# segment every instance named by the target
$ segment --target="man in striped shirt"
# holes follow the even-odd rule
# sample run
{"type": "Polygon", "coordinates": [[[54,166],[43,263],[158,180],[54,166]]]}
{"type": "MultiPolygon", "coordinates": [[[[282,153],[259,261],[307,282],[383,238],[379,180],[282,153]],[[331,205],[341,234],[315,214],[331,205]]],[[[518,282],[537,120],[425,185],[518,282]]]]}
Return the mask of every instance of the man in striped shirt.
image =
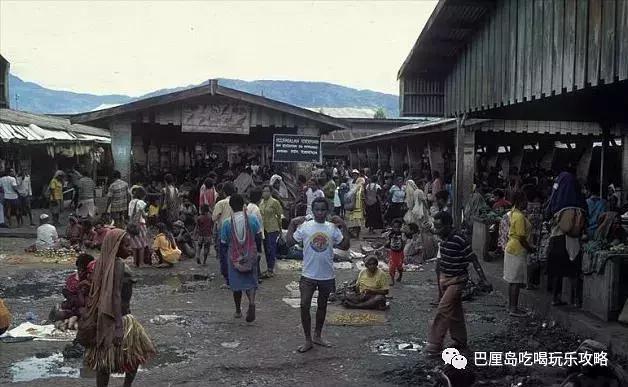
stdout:
{"type": "Polygon", "coordinates": [[[437,310],[436,314],[428,335],[428,344],[425,351],[431,354],[440,354],[443,349],[443,344],[446,335],[449,331],[453,343],[447,347],[454,347],[460,350],[466,349],[467,343],[467,334],[462,303],[462,292],[468,280],[468,264],[472,263],[478,274],[483,285],[490,288],[469,242],[453,229],[453,217],[447,212],[440,212],[434,216],[434,226],[435,232],[441,239],[436,269],[438,275],[439,291],[442,295],[437,310]]]}

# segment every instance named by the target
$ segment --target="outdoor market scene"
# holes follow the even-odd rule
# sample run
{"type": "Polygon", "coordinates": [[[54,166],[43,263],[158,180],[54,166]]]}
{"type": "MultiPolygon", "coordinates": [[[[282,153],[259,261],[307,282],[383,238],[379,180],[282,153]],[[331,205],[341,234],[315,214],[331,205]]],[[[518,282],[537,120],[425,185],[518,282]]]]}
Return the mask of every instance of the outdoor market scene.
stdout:
{"type": "Polygon", "coordinates": [[[284,1],[23,2],[0,0],[0,385],[33,386],[322,386],[533,387],[628,387],[628,0],[284,1]]]}

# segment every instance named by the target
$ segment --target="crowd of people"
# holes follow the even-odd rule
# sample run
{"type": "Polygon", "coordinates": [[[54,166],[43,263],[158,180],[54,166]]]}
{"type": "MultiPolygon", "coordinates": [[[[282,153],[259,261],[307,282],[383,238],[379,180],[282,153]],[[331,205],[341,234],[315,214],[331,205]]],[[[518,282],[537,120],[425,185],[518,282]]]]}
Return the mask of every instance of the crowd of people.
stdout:
{"type": "MultiPolygon", "coordinates": [[[[480,289],[492,289],[469,242],[474,219],[492,210],[500,219],[496,240],[504,257],[504,279],[509,285],[509,314],[517,318],[528,313],[518,305],[520,289],[530,284],[529,263],[546,258],[556,306],[562,304],[562,281],[565,276],[573,282],[573,298],[577,301],[581,235],[619,233],[611,213],[618,206],[592,194],[587,200],[572,170],[567,170],[544,183],[527,175],[494,180],[491,189],[480,174],[473,192],[464,208],[462,229],[455,229],[451,209],[451,188],[435,171],[416,180],[384,169],[369,176],[369,171],[345,168],[341,165],[314,168],[309,179],[274,173],[270,169],[244,166],[236,174],[211,171],[193,181],[188,175],[180,185],[173,174],[128,184],[116,170],[106,192],[106,208],[96,206],[93,180],[85,175],[75,175],[73,209],[64,237],[60,237],[56,228],[63,205],[63,188],[70,178],[59,170],[49,183],[50,216],[42,213],[34,250],[67,246],[83,252],[77,257],[77,272],[68,277],[63,293],[66,300],[50,313],[53,319],[79,329],[78,339],[86,348],[86,362],[98,372],[98,385],[106,385],[111,373],[124,372],[129,386],[139,367],[156,352],[141,324],[130,313],[131,273],[122,260],[132,255],[134,266],[151,265],[170,268],[185,258],[205,266],[211,251],[215,251],[226,288],[232,291],[235,318],[256,319],[256,292],[262,280],[274,278],[277,258],[287,249],[298,247],[304,264],[299,282],[301,319],[305,341],[297,350],[304,353],[317,346],[329,347],[322,334],[328,301],[336,289],[334,264],[335,250],[348,250],[351,238],[359,238],[363,231],[381,231],[387,253],[388,274],[380,269],[378,257],[369,254],[364,260],[365,267],[340,299],[346,308],[386,309],[389,290],[403,280],[404,264],[420,264],[435,257],[438,291],[434,304],[439,305],[428,333],[427,353],[440,354],[448,333],[455,348],[464,350],[468,344],[462,299],[469,280],[469,264],[478,275],[480,289]],[[317,309],[313,331],[309,306],[317,291],[317,309]],[[547,219],[549,226],[544,249],[541,233],[533,235],[547,219]],[[84,251],[101,249],[99,260],[84,251]],[[260,262],[264,251],[266,271],[262,273],[260,262]],[[243,294],[248,302],[243,315],[243,294]],[[258,174],[265,169],[267,180],[258,174]],[[128,349],[120,353],[120,343],[128,349]],[[551,190],[542,186],[550,182],[551,190]]],[[[3,178],[2,183],[16,190],[21,186],[16,179],[3,178]]]]}

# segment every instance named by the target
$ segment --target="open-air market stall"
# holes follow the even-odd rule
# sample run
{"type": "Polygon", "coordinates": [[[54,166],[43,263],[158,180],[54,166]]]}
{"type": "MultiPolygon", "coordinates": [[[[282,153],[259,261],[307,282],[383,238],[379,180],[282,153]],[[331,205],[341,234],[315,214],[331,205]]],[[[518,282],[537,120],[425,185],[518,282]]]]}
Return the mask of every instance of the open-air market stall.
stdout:
{"type": "MultiPolygon", "coordinates": [[[[334,130],[350,128],[346,122],[323,114],[260,96],[220,86],[217,79],[203,85],[102,110],[79,114],[70,118],[73,123],[85,123],[109,129],[111,133],[114,167],[121,172],[124,179],[133,181],[132,169],[140,169],[151,176],[179,170],[192,172],[195,168],[202,169],[206,165],[207,172],[217,165],[240,166],[245,164],[270,165],[272,161],[272,142],[274,134],[295,134],[319,137],[334,130]]],[[[292,171],[306,174],[310,167],[310,163],[299,163],[287,165],[292,171]]]]}
{"type": "MultiPolygon", "coordinates": [[[[489,179],[500,177],[516,189],[521,170],[536,168],[535,177],[552,186],[553,179],[568,163],[576,169],[578,177],[589,185],[590,192],[601,194],[611,185],[614,192],[608,199],[617,199],[619,210],[627,202],[628,180],[628,2],[623,0],[541,1],[519,1],[515,0],[477,1],[440,0],[399,70],[401,116],[430,116],[456,120],[454,139],[456,157],[453,214],[458,223],[475,184],[487,168],[496,167],[489,179]],[[490,119],[478,128],[477,119],[490,119]]],[[[610,282],[596,276],[584,281],[584,292],[601,293],[592,289],[592,281],[608,290],[625,287],[628,277],[620,275],[610,282]]],[[[620,292],[618,304],[625,302],[627,295],[620,292]]]]}
{"type": "Polygon", "coordinates": [[[71,124],[66,118],[40,115],[7,109],[0,109],[0,171],[13,167],[16,171],[25,170],[30,172],[34,198],[38,198],[56,170],[68,170],[78,166],[85,167],[90,170],[95,178],[108,175],[108,167],[111,163],[109,132],[104,130],[84,125],[71,124]]]}

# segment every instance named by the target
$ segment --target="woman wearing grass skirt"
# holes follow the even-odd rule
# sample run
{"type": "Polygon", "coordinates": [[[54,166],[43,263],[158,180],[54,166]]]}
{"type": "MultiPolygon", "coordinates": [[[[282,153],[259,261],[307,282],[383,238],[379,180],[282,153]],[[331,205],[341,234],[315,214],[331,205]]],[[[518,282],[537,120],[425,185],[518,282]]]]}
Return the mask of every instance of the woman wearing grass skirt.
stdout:
{"type": "Polygon", "coordinates": [[[131,386],[139,366],[146,363],[156,352],[152,343],[141,324],[130,314],[130,300],[132,296],[132,280],[130,271],[121,259],[132,255],[130,248],[130,236],[124,230],[114,229],[105,236],[101,249],[101,258],[97,261],[93,276],[87,313],[81,318],[77,339],[86,346],[85,364],[97,372],[97,387],[107,386],[111,373],[125,373],[124,386],[131,386]]]}

